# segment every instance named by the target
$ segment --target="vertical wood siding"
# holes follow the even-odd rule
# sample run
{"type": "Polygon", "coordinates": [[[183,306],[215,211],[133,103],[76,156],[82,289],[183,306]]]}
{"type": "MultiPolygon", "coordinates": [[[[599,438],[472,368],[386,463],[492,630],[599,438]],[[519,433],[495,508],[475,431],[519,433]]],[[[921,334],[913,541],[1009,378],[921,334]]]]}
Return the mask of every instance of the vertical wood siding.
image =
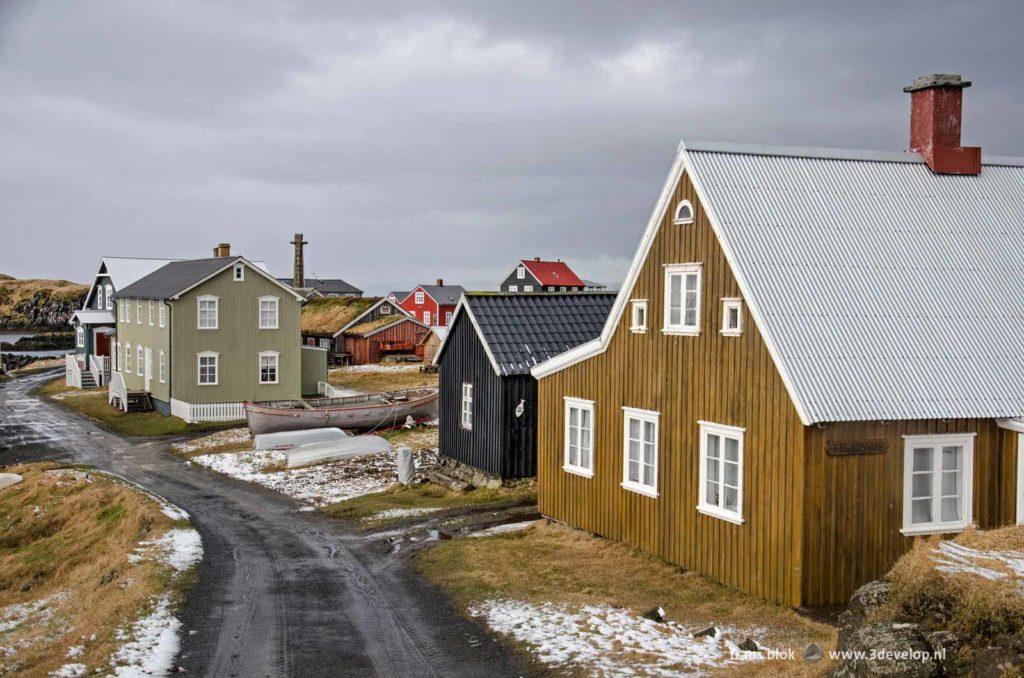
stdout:
{"type": "Polygon", "coordinates": [[[534,433],[536,422],[536,381],[528,375],[501,378],[495,373],[481,342],[466,314],[461,314],[454,323],[439,368],[440,388],[439,429],[441,453],[466,464],[503,478],[534,476],[536,466],[536,438],[534,433]],[[461,388],[466,381],[474,385],[473,428],[467,431],[461,427],[461,388]],[[523,417],[515,417],[514,410],[520,399],[526,400],[523,417]]]}
{"type": "Polygon", "coordinates": [[[974,432],[973,518],[983,529],[1014,523],[1016,476],[1015,433],[998,428],[993,420],[941,420],[836,423],[806,428],[805,515],[804,564],[805,576],[803,598],[807,605],[845,604],[857,587],[881,576],[912,546],[914,538],[902,535],[903,519],[903,475],[904,435],[974,432]],[[848,456],[828,456],[826,446],[830,441],[885,440],[885,453],[848,456]]]}
{"type": "Polygon", "coordinates": [[[351,364],[356,365],[376,363],[380,361],[383,356],[381,349],[381,342],[409,342],[413,348],[418,344],[429,330],[409,320],[407,320],[368,337],[345,336],[345,352],[349,353],[351,364]]]}
{"type": "Polygon", "coordinates": [[[606,352],[539,381],[538,478],[540,509],[545,515],[639,548],[743,590],[780,603],[800,604],[803,510],[803,427],[748,309],[744,308],[744,331],[741,337],[721,336],[721,298],[742,296],[688,178],[683,176],[630,298],[648,300],[648,331],[644,334],[631,333],[628,306],[606,352]],[[743,525],[738,525],[698,513],[699,419],[746,428],[743,476],[743,525]],[[623,406],[660,411],[658,499],[623,489],[623,406]],[[662,334],[664,264],[702,262],[701,336],[669,336],[662,334]],[[595,476],[589,479],[563,472],[563,396],[595,400],[595,476]],[[670,223],[676,202],[686,197],[696,207],[695,223],[679,227],[670,223]]]}

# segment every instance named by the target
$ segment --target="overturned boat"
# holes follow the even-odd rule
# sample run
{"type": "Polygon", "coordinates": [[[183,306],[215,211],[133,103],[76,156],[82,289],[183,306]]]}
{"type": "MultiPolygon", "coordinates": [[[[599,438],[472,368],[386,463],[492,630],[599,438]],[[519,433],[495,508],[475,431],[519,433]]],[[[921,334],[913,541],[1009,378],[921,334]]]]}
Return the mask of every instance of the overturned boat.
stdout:
{"type": "Polygon", "coordinates": [[[245,408],[248,427],[253,435],[287,431],[334,427],[350,430],[372,430],[392,428],[404,424],[410,416],[416,421],[437,418],[439,388],[429,387],[335,398],[316,398],[255,403],[247,402],[245,408]]]}

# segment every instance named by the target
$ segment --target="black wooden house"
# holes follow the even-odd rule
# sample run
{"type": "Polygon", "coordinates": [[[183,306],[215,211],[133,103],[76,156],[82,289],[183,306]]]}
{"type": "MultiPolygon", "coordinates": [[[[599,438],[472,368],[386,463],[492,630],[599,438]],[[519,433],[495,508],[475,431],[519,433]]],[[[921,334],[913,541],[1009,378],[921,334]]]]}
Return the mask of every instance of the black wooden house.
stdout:
{"type": "Polygon", "coordinates": [[[598,337],[615,300],[615,293],[550,293],[529,295],[466,292],[457,308],[446,337],[433,360],[440,372],[439,432],[441,454],[500,478],[531,477],[536,473],[536,421],[537,385],[529,370],[536,365],[598,337]]]}

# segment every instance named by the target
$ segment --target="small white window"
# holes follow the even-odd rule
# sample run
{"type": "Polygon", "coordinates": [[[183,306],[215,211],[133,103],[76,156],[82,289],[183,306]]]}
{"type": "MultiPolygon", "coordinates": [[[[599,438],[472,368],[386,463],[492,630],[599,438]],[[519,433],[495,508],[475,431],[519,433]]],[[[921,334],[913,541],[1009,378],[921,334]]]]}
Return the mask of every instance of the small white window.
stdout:
{"type": "Polygon", "coordinates": [[[198,360],[197,364],[198,370],[198,385],[218,385],[219,354],[214,352],[203,352],[198,354],[198,360]]]}
{"type": "Polygon", "coordinates": [[[264,351],[259,354],[259,384],[278,384],[279,353],[274,351],[264,351]]]}
{"type": "Polygon", "coordinates": [[[451,311],[447,311],[446,313],[445,311],[445,325],[449,325],[450,324],[452,319],[452,315],[453,315],[451,311]]]}
{"type": "Polygon", "coordinates": [[[126,343],[124,350],[124,364],[122,368],[124,372],[130,374],[132,371],[132,354],[131,347],[130,343],[126,343]]]}
{"type": "Polygon", "coordinates": [[[165,383],[166,377],[166,367],[165,354],[163,350],[160,350],[158,357],[158,376],[160,383],[165,383]]]}
{"type": "Polygon", "coordinates": [[[279,325],[279,298],[275,296],[264,296],[259,298],[259,329],[278,329],[279,325]]]}
{"type": "Polygon", "coordinates": [[[111,284],[105,284],[105,306],[107,310],[113,310],[113,288],[111,284]]]}
{"type": "Polygon", "coordinates": [[[702,513],[736,523],[742,523],[743,481],[743,454],[745,429],[741,428],[700,421],[700,482],[698,511],[702,513]]]}
{"type": "Polygon", "coordinates": [[[471,430],[473,421],[473,384],[469,383],[463,383],[462,386],[460,413],[461,411],[461,425],[463,429],[471,430]]]}
{"type": "Polygon", "coordinates": [[[568,472],[588,477],[594,476],[593,443],[594,421],[594,402],[566,396],[565,400],[565,421],[564,462],[563,469],[568,472]]]}
{"type": "Polygon", "coordinates": [[[700,335],[701,275],[702,264],[698,263],[669,265],[665,267],[664,320],[664,332],[668,334],[693,335],[700,335]]]}
{"type": "Polygon", "coordinates": [[[647,299],[638,299],[631,302],[631,331],[635,333],[645,333],[647,329],[647,299]]]}
{"type": "Polygon", "coordinates": [[[430,311],[424,311],[423,314],[423,322],[427,325],[431,325],[432,317],[432,315],[430,311]]]}
{"type": "Polygon", "coordinates": [[[920,435],[904,435],[903,535],[928,534],[962,531],[972,522],[973,460],[974,433],[966,434],[920,435]]]}
{"type": "Polygon", "coordinates": [[[119,364],[120,360],[120,344],[115,339],[111,345],[111,368],[115,371],[120,371],[120,366],[119,364]]]}
{"type": "Polygon", "coordinates": [[[320,347],[326,349],[330,349],[331,345],[331,339],[326,339],[326,338],[320,340],[320,347]]]}
{"type": "Polygon", "coordinates": [[[509,292],[518,292],[518,285],[509,285],[509,292]]]}
{"type": "Polygon", "coordinates": [[[103,309],[105,305],[104,296],[104,287],[101,285],[97,287],[96,297],[97,295],[97,303],[96,308],[103,309]]]}
{"type": "Polygon", "coordinates": [[[692,205],[688,200],[681,200],[677,206],[674,215],[673,223],[676,225],[683,225],[693,223],[694,219],[694,213],[692,205]]]}
{"type": "Polygon", "coordinates": [[[416,291],[414,298],[414,304],[420,305],[424,303],[424,292],[420,291],[416,291]]]}
{"type": "Polygon", "coordinates": [[[235,263],[233,271],[233,281],[238,282],[244,281],[245,277],[245,266],[241,263],[235,263]]]}
{"type": "Polygon", "coordinates": [[[524,266],[519,266],[517,269],[517,279],[525,279],[526,274],[526,270],[524,266]]]}
{"type": "Polygon", "coordinates": [[[141,300],[136,299],[135,310],[136,308],[135,320],[136,324],[142,324],[142,305],[141,300]]]}
{"type": "Polygon", "coordinates": [[[534,288],[532,285],[524,285],[523,290],[525,292],[533,292],[534,288]]]}
{"type": "Polygon", "coordinates": [[[379,310],[380,315],[390,315],[392,312],[392,307],[388,304],[382,304],[379,310]]]}
{"type": "Polygon", "coordinates": [[[658,494],[658,433],[660,413],[628,407],[623,407],[624,415],[624,463],[622,488],[657,498],[658,494]]]}
{"type": "Polygon", "coordinates": [[[306,340],[307,345],[311,347],[315,347],[316,345],[316,338],[312,337],[308,337],[306,340]]]}
{"type": "Polygon", "coordinates": [[[164,302],[160,301],[158,304],[158,323],[161,328],[165,327],[165,314],[166,306],[164,302]]]}
{"type": "Polygon", "coordinates": [[[149,326],[153,326],[155,321],[155,314],[154,301],[149,299],[148,304],[148,322],[149,326]]]}
{"type": "Polygon", "coordinates": [[[219,297],[208,295],[197,297],[198,329],[202,329],[213,330],[218,329],[219,321],[219,297]]]}
{"type": "Polygon", "coordinates": [[[136,374],[139,376],[143,376],[144,372],[144,352],[143,347],[139,346],[136,349],[136,374]]]}
{"type": "Polygon", "coordinates": [[[723,298],[721,334],[728,336],[741,336],[743,329],[743,322],[742,301],[738,298],[723,298]]]}
{"type": "Polygon", "coordinates": [[[83,327],[80,326],[76,328],[76,346],[79,348],[85,348],[85,331],[83,327]]]}
{"type": "Polygon", "coordinates": [[[125,302],[119,301],[117,304],[117,308],[118,320],[125,323],[125,302]]]}

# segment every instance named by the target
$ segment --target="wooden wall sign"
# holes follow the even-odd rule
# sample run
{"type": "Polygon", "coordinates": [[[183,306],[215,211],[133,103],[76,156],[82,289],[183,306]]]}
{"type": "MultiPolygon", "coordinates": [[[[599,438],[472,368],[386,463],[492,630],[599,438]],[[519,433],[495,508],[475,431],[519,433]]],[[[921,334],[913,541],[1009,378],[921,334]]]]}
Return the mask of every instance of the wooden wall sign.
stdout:
{"type": "Polygon", "coordinates": [[[887,449],[887,445],[884,439],[868,440],[831,441],[826,444],[826,451],[829,456],[847,456],[856,455],[879,454],[885,453],[887,449]]]}

